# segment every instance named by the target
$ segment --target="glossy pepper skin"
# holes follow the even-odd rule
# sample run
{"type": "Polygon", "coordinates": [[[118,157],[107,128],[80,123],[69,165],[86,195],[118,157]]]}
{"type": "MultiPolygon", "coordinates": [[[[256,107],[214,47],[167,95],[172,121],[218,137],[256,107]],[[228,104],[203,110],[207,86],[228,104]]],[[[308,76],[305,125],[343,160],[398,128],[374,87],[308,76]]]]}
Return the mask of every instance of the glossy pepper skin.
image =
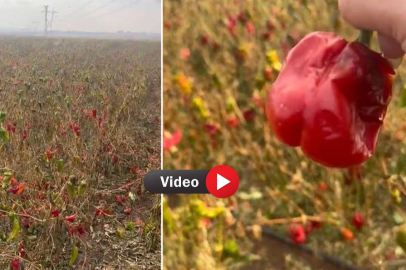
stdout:
{"type": "Polygon", "coordinates": [[[372,155],[375,149],[378,134],[383,122],[391,97],[393,76],[395,72],[386,59],[359,42],[348,42],[342,38],[332,33],[316,32],[305,36],[289,53],[282,70],[272,87],[268,92],[266,112],[271,128],[279,139],[286,144],[293,147],[301,146],[304,153],[310,158],[326,166],[343,168],[357,165],[362,163],[372,155]]]}

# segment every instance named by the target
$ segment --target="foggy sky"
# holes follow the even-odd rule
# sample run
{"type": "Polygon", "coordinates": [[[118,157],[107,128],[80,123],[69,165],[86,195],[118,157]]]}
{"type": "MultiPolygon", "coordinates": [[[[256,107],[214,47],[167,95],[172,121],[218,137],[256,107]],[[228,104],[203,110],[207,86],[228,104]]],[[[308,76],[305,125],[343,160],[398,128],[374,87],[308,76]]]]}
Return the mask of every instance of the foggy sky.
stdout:
{"type": "Polygon", "coordinates": [[[59,13],[54,14],[53,25],[53,30],[70,31],[106,32],[129,31],[136,32],[161,33],[161,0],[0,0],[0,29],[21,30],[35,30],[42,31],[44,28],[44,20],[43,5],[49,5],[49,11],[55,10],[59,13]]]}

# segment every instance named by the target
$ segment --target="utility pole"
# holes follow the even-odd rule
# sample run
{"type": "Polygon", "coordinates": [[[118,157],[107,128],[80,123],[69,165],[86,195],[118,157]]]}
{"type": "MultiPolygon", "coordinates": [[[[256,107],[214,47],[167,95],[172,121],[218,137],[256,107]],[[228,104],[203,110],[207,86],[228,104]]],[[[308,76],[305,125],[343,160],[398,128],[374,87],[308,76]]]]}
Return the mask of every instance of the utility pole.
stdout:
{"type": "Polygon", "coordinates": [[[43,13],[45,13],[44,29],[44,33],[46,37],[47,36],[48,30],[48,10],[49,6],[47,5],[45,5],[44,8],[43,13]]]}

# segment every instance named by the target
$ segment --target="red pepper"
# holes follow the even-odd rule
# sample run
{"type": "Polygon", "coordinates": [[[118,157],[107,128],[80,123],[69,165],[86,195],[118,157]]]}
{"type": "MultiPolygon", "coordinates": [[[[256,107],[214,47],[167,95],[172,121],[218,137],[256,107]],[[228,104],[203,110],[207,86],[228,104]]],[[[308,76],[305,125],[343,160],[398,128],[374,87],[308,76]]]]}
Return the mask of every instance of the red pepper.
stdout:
{"type": "Polygon", "coordinates": [[[115,154],[113,157],[113,163],[116,164],[118,163],[120,159],[119,160],[119,156],[115,154]]]}
{"type": "Polygon", "coordinates": [[[365,219],[361,212],[355,212],[353,216],[353,225],[359,230],[361,230],[363,228],[365,221],[365,219]]]}
{"type": "Polygon", "coordinates": [[[302,224],[292,224],[288,227],[288,231],[291,239],[294,243],[298,245],[303,244],[306,240],[306,235],[305,230],[302,224]]]}
{"type": "Polygon", "coordinates": [[[78,225],[77,230],[81,236],[82,235],[85,233],[85,230],[83,226],[79,226],[78,225]]]}
{"type": "Polygon", "coordinates": [[[274,132],[279,139],[286,144],[293,147],[300,146],[305,154],[315,161],[330,167],[348,167],[360,164],[370,157],[375,149],[378,133],[382,125],[391,96],[392,82],[394,71],[385,58],[358,41],[349,43],[342,38],[332,33],[316,32],[307,36],[302,40],[290,51],[283,68],[267,97],[267,114],[268,120],[274,132]]]}
{"type": "Polygon", "coordinates": [[[321,228],[323,224],[322,223],[321,221],[311,221],[312,227],[313,230],[317,230],[321,228]]]}
{"type": "Polygon", "coordinates": [[[46,152],[46,155],[49,161],[50,160],[53,158],[55,151],[53,151],[50,149],[49,148],[46,152]]]}
{"type": "Polygon", "coordinates": [[[174,146],[178,145],[182,139],[182,134],[180,130],[176,130],[174,134],[170,137],[166,137],[164,134],[163,141],[163,151],[166,151],[170,149],[174,146]]]}
{"type": "Polygon", "coordinates": [[[93,109],[94,110],[89,110],[87,113],[87,115],[91,118],[96,118],[97,116],[97,110],[93,109]]]}
{"type": "Polygon", "coordinates": [[[14,258],[11,262],[12,269],[15,270],[20,270],[21,268],[20,262],[19,258],[14,258]]]}
{"type": "Polygon", "coordinates": [[[76,217],[74,216],[76,215],[69,215],[71,216],[67,216],[66,215],[65,220],[69,222],[74,222],[76,217]]]}
{"type": "Polygon", "coordinates": [[[51,216],[55,218],[59,216],[61,212],[59,209],[54,209],[56,210],[51,211],[51,216]]]}

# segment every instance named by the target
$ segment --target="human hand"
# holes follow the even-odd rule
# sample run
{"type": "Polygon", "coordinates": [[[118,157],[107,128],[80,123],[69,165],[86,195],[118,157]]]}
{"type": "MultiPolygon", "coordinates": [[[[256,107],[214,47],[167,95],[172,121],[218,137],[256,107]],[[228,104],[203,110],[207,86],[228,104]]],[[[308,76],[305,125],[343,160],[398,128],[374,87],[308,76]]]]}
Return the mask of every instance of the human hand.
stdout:
{"type": "Polygon", "coordinates": [[[393,59],[401,58],[406,53],[406,1],[402,0],[389,0],[385,1],[379,0],[339,0],[339,8],[344,19],[355,27],[361,29],[377,31],[380,45],[382,52],[386,58],[393,59]]]}

